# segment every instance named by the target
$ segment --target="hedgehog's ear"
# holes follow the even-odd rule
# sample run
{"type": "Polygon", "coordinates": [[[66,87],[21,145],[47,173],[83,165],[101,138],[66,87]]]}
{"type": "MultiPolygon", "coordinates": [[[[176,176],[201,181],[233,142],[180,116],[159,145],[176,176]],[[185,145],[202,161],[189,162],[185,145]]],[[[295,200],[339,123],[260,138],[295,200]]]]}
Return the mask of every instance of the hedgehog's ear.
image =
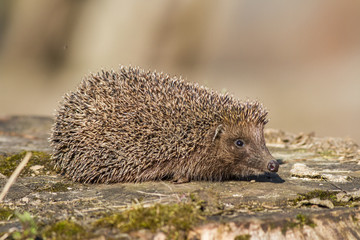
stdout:
{"type": "Polygon", "coordinates": [[[218,125],[216,129],[213,137],[212,141],[213,143],[218,136],[219,138],[219,136],[224,130],[223,125],[221,124],[219,125],[218,125]]]}

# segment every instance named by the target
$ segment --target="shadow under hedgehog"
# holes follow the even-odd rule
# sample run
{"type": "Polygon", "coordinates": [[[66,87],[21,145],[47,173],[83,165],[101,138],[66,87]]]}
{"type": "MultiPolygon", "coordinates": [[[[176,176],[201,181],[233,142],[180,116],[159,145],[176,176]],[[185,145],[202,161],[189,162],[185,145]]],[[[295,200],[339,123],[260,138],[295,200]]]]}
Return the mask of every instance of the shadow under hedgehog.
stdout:
{"type": "Polygon", "coordinates": [[[265,144],[263,130],[267,120],[267,111],[257,102],[242,102],[226,94],[221,94],[193,83],[188,83],[178,78],[159,73],[121,66],[119,71],[104,71],[89,76],[83,79],[76,91],[66,94],[57,112],[50,139],[56,168],[74,181],[92,183],[137,182],[156,180],[169,179],[179,183],[194,180],[218,181],[256,175],[266,172],[278,172],[279,164],[270,153],[265,144]]]}

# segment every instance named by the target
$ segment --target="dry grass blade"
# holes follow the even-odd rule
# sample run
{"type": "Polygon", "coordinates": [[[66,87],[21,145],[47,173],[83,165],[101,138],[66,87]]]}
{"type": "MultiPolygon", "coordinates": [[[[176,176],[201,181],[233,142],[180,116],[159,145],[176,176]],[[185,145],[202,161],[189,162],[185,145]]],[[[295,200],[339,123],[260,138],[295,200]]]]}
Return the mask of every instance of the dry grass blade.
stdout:
{"type": "Polygon", "coordinates": [[[32,153],[31,152],[27,152],[24,158],[12,174],[7,182],[4,187],[0,195],[0,202],[2,202],[9,190],[11,186],[12,186],[16,179],[19,175],[22,170],[26,165],[30,159],[32,155],[32,153]]]}
{"type": "Polygon", "coordinates": [[[5,233],[0,239],[0,240],[4,240],[8,238],[10,234],[9,233],[5,233]]]}

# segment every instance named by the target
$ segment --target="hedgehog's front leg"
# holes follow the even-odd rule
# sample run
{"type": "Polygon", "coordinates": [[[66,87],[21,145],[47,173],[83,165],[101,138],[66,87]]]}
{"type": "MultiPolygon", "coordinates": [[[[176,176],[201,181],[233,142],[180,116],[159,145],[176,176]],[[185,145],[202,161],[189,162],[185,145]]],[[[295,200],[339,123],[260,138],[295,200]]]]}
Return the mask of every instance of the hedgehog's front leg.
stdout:
{"type": "Polygon", "coordinates": [[[179,184],[186,183],[190,182],[190,179],[188,177],[184,176],[174,176],[174,179],[173,177],[172,182],[175,184],[179,184]]]}

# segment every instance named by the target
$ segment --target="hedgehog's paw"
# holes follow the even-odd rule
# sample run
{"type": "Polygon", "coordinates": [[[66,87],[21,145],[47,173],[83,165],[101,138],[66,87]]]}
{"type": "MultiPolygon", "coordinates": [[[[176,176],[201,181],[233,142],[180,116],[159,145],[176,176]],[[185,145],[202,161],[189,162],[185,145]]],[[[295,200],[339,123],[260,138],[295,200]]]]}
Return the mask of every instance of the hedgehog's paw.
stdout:
{"type": "Polygon", "coordinates": [[[172,182],[172,183],[176,184],[180,184],[190,182],[190,179],[187,177],[181,176],[183,177],[178,177],[173,179],[172,182]]]}

